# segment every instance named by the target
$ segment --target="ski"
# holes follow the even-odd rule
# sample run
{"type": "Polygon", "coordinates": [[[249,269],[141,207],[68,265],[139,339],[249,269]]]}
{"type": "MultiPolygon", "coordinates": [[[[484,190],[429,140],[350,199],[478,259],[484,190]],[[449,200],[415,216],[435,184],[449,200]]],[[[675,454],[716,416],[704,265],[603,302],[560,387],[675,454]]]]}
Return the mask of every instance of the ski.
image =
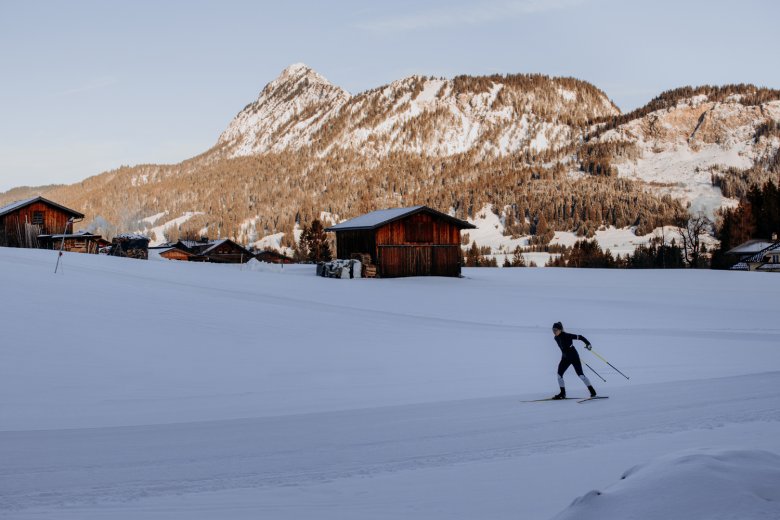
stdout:
{"type": "Polygon", "coordinates": [[[607,396],[594,396],[596,397],[591,397],[584,399],[578,401],[578,403],[583,403],[589,401],[601,399],[606,399],[609,397],[607,396]]]}
{"type": "Polygon", "coordinates": [[[546,398],[542,399],[530,400],[521,400],[520,402],[524,403],[539,402],[549,401],[560,400],[576,400],[583,399],[580,397],[565,397],[567,398],[560,399],[546,398]]]}

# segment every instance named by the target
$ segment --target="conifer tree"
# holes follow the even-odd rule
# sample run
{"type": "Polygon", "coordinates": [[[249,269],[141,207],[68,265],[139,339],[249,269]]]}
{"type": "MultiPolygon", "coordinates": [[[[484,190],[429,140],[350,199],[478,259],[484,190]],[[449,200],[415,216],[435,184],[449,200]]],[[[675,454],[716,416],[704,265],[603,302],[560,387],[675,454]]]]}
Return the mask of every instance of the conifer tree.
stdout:
{"type": "Polygon", "coordinates": [[[301,235],[301,248],[306,250],[308,260],[312,262],[328,261],[332,259],[332,254],[327,239],[327,235],[319,219],[314,219],[310,226],[305,226],[301,235]]]}

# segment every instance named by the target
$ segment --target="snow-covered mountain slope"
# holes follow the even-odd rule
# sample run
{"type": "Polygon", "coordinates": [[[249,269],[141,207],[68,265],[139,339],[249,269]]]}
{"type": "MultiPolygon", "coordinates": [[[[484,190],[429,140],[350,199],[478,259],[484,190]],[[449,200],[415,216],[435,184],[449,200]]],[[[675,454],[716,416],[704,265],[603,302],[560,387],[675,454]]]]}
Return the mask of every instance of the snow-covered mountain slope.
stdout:
{"type": "Polygon", "coordinates": [[[227,147],[232,157],[291,149],[312,148],[321,155],[341,150],[380,157],[395,152],[420,153],[437,156],[446,156],[471,151],[501,155],[526,150],[537,152],[561,147],[579,136],[571,123],[619,114],[618,110],[604,93],[587,83],[569,78],[551,78],[539,75],[519,75],[444,79],[413,76],[352,96],[331,84],[316,72],[301,63],[288,68],[276,79],[265,87],[256,100],[239,113],[219,139],[218,146],[227,147]]]}
{"type": "Polygon", "coordinates": [[[726,100],[711,100],[706,93],[679,100],[674,106],[650,112],[604,133],[599,142],[623,142],[632,144],[637,148],[632,156],[614,159],[620,175],[648,183],[661,193],[666,193],[690,203],[692,213],[703,212],[712,217],[714,209],[737,202],[724,200],[721,190],[712,184],[712,176],[732,168],[744,171],[763,159],[774,155],[780,147],[780,138],[773,136],[756,138],[757,128],[769,122],[780,122],[780,101],[770,101],[756,105],[743,105],[738,94],[726,100]]]}
{"type": "Polygon", "coordinates": [[[301,63],[291,65],[283,71],[281,75],[264,88],[255,102],[249,104],[234,118],[218,140],[218,145],[229,144],[233,149],[232,156],[251,155],[290,148],[297,149],[311,144],[313,134],[337,114],[339,110],[351,97],[349,93],[331,84],[321,75],[301,63]]]}
{"type": "MultiPolygon", "coordinates": [[[[314,277],[313,266],[287,266],[272,273],[231,265],[139,261],[91,255],[64,254],[61,274],[53,275],[55,252],[0,248],[0,273],[5,321],[0,359],[0,518],[199,520],[208,518],[343,519],[386,518],[550,518],[593,489],[605,491],[605,501],[652,507],[657,497],[635,491],[653,480],[629,477],[624,488],[608,488],[629,468],[694,448],[780,451],[780,359],[777,347],[780,331],[768,302],[780,289],[780,276],[714,271],[617,271],[562,269],[464,269],[464,279],[333,280],[314,277]],[[584,349],[581,356],[608,381],[590,375],[598,391],[611,397],[603,402],[519,403],[557,392],[555,369],[560,355],[548,328],[560,319],[569,330],[586,335],[599,353],[632,377],[629,382],[584,349]],[[31,330],[29,316],[45,316],[31,330]]],[[[696,475],[717,479],[721,469],[698,463],[696,475]]],[[[586,391],[573,373],[566,376],[572,396],[586,391]]],[[[649,474],[677,474],[663,459],[649,474]]],[[[767,511],[776,516],[778,501],[766,502],[767,511]]],[[[736,519],[746,511],[723,508],[736,519]]]]}

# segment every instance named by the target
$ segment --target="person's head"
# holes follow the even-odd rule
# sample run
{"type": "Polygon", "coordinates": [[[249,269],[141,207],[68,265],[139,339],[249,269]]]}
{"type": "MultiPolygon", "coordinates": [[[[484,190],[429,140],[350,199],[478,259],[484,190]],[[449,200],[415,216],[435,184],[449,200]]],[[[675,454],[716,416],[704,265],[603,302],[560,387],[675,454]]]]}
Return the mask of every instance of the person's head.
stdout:
{"type": "Polygon", "coordinates": [[[559,335],[563,330],[563,326],[561,322],[555,322],[552,327],[553,332],[555,336],[559,335]]]}

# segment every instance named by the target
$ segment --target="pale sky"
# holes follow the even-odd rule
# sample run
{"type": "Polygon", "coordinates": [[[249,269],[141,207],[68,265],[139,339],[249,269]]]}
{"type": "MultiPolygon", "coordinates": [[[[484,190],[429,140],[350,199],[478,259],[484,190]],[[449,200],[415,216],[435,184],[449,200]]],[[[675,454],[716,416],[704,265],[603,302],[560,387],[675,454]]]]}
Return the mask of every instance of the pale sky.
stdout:
{"type": "Polygon", "coordinates": [[[341,88],[356,93],[414,74],[451,77],[459,74],[536,73],[580,78],[600,87],[624,112],[642,105],[663,91],[685,85],[744,83],[779,88],[780,3],[769,0],[718,1],[524,0],[438,0],[261,2],[224,0],[152,1],[68,1],[0,0],[0,192],[16,186],[76,182],[122,165],[178,162],[211,148],[232,118],[290,63],[304,62],[341,88]]]}

